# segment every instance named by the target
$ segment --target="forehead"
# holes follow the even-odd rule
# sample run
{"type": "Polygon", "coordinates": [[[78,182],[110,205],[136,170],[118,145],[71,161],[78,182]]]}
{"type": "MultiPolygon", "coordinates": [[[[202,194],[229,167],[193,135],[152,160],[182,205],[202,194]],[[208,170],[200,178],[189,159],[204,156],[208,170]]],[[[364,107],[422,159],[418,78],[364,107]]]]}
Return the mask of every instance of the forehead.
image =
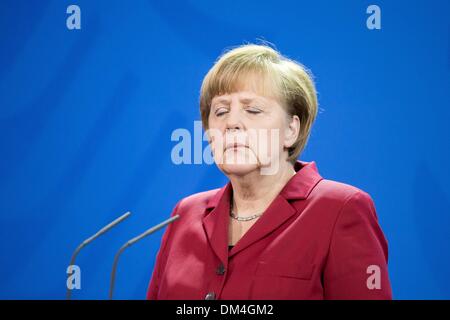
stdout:
{"type": "Polygon", "coordinates": [[[219,103],[224,103],[229,104],[233,98],[237,98],[241,103],[249,103],[255,101],[261,101],[261,102],[269,100],[270,98],[259,94],[259,93],[251,91],[237,91],[239,92],[224,93],[226,94],[216,95],[212,100],[212,104],[219,103]]]}
{"type": "Polygon", "coordinates": [[[212,90],[213,95],[211,100],[211,104],[216,103],[220,101],[229,103],[232,97],[236,97],[243,103],[257,100],[264,101],[274,99],[278,100],[279,96],[278,87],[275,81],[266,74],[259,75],[252,73],[247,73],[232,77],[219,79],[219,81],[215,87],[215,90],[212,90]]]}

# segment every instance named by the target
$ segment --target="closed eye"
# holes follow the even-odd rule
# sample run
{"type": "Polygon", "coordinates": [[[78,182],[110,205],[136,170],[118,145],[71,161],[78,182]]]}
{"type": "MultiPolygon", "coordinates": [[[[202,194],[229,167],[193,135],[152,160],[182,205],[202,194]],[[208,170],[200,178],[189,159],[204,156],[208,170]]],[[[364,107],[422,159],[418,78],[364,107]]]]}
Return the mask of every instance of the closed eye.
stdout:
{"type": "Polygon", "coordinates": [[[249,107],[245,109],[247,110],[246,111],[251,114],[258,114],[262,112],[262,110],[258,108],[254,107],[249,107]]]}
{"type": "Polygon", "coordinates": [[[227,109],[222,107],[223,108],[219,108],[215,111],[215,115],[219,117],[226,113],[228,111],[227,109]]]}

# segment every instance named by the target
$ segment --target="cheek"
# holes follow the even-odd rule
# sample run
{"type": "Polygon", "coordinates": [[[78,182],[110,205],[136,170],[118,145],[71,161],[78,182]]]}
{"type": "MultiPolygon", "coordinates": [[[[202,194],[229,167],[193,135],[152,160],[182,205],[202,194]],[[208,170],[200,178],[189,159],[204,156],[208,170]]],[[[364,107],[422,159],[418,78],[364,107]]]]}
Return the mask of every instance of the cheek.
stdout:
{"type": "Polygon", "coordinates": [[[285,133],[285,129],[279,121],[271,121],[265,125],[258,128],[254,130],[249,130],[249,144],[252,149],[260,156],[269,155],[275,155],[276,152],[282,152],[285,140],[284,137],[285,133]]]}
{"type": "Polygon", "coordinates": [[[211,131],[209,136],[211,149],[214,155],[217,155],[223,153],[224,145],[225,142],[224,141],[223,135],[221,133],[217,132],[215,134],[211,134],[211,131]]]}
{"type": "Polygon", "coordinates": [[[282,150],[282,145],[280,139],[280,135],[279,128],[265,128],[257,130],[252,131],[251,129],[249,132],[249,147],[254,155],[259,161],[262,165],[266,165],[270,163],[275,159],[279,158],[279,156],[282,150]]]}

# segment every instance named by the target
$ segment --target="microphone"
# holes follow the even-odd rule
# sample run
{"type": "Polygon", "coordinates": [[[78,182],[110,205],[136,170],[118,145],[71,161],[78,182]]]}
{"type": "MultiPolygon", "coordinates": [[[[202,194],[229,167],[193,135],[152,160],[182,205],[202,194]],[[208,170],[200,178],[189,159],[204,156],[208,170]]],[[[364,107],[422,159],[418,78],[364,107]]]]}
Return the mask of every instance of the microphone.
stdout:
{"type": "MultiPolygon", "coordinates": [[[[96,233],[92,236],[82,242],[76,249],[73,254],[70,263],[69,267],[70,266],[74,265],[75,261],[76,258],[81,249],[82,249],[88,244],[100,236],[105,233],[118,224],[127,218],[128,218],[131,213],[129,211],[124,214],[107,225],[101,229],[96,233]]],[[[67,284],[66,283],[67,291],[66,299],[69,300],[71,299],[71,290],[67,284]]]]}
{"type": "Polygon", "coordinates": [[[113,298],[113,294],[115,282],[115,278],[117,267],[118,261],[120,256],[126,248],[127,248],[149,235],[178,219],[180,217],[178,214],[174,216],[149,229],[138,236],[127,241],[118,251],[115,256],[112,270],[111,275],[110,283],[109,298],[111,301],[113,298]]]}

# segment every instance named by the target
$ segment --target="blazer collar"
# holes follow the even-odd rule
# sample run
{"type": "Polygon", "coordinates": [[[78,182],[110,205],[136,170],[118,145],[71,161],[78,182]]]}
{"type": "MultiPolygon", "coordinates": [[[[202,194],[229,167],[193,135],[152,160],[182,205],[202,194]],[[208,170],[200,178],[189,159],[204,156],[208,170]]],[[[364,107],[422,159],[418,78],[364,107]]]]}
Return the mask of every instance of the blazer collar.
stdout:
{"type": "Polygon", "coordinates": [[[222,262],[227,266],[228,258],[266,235],[274,230],[298,211],[288,201],[306,199],[318,182],[323,179],[318,172],[317,167],[314,161],[310,162],[298,161],[294,164],[294,168],[297,172],[287,183],[276,198],[275,198],[266,211],[244,235],[230,252],[228,252],[228,234],[229,212],[232,188],[230,181],[223,187],[208,201],[205,215],[202,220],[203,226],[213,249],[222,262]]]}
{"type": "MultiPolygon", "coordinates": [[[[306,199],[312,190],[319,181],[323,179],[319,173],[315,161],[308,162],[297,160],[293,167],[297,173],[292,177],[281,191],[280,194],[281,195],[288,200],[306,199]]],[[[207,209],[215,208],[221,200],[226,200],[222,198],[228,195],[228,202],[231,188],[231,184],[229,181],[225,186],[218,190],[216,194],[210,198],[207,204],[207,209]]]]}

